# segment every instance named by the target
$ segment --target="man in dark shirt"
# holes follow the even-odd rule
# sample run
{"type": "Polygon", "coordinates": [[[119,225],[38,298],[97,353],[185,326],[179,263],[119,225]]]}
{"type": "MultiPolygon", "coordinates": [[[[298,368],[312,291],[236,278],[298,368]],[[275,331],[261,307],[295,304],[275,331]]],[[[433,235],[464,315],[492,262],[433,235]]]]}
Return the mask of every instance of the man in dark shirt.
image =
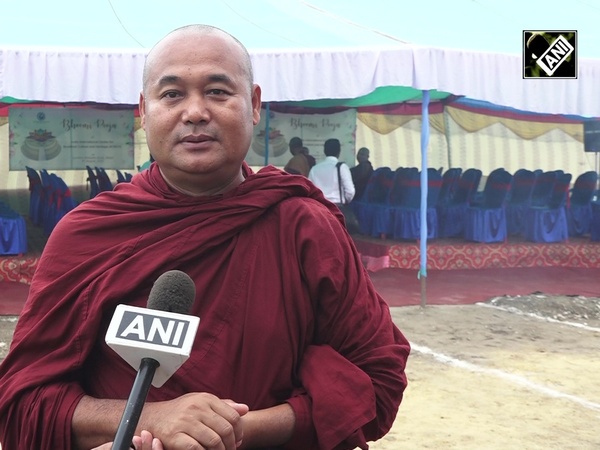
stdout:
{"type": "Polygon", "coordinates": [[[368,148],[362,146],[359,150],[356,156],[358,163],[356,166],[350,169],[355,189],[355,200],[360,200],[366,188],[368,182],[373,172],[373,168],[371,163],[369,160],[370,152],[368,148]]]}

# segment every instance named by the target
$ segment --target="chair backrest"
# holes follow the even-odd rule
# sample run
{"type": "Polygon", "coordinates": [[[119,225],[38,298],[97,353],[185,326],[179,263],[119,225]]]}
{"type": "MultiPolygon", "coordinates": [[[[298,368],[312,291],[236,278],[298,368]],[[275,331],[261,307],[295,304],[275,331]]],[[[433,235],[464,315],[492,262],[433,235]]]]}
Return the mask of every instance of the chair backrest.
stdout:
{"type": "Polygon", "coordinates": [[[443,173],[442,178],[442,183],[440,191],[438,196],[438,200],[437,204],[442,205],[446,204],[452,199],[462,172],[462,168],[449,168],[443,173]]]}
{"type": "Polygon", "coordinates": [[[421,188],[420,172],[418,168],[414,167],[409,169],[406,177],[403,180],[404,199],[402,205],[402,206],[410,208],[420,208],[421,188]]]}
{"type": "Polygon", "coordinates": [[[567,173],[563,173],[558,175],[553,187],[548,204],[548,207],[552,209],[556,209],[561,207],[565,205],[567,200],[571,181],[572,175],[567,173]]]}
{"type": "Polygon", "coordinates": [[[516,205],[523,204],[529,204],[537,176],[534,171],[526,169],[519,169],[514,173],[511,188],[508,197],[508,203],[516,205]]]}
{"type": "Polygon", "coordinates": [[[93,169],[89,166],[86,166],[88,177],[86,181],[89,182],[90,186],[90,199],[95,197],[100,191],[99,187],[98,182],[97,176],[93,169]]]}
{"type": "Polygon", "coordinates": [[[50,204],[53,200],[54,188],[50,175],[46,169],[40,169],[40,175],[44,192],[44,200],[46,204],[50,204]]]}
{"type": "MultiPolygon", "coordinates": [[[[421,202],[421,173],[417,167],[397,169],[397,177],[393,186],[390,199],[390,204],[397,206],[408,208],[420,208],[421,202]]],[[[442,183],[442,176],[438,169],[432,168],[427,168],[427,201],[428,207],[434,207],[437,203],[442,183]]]]}
{"type": "Polygon", "coordinates": [[[487,192],[491,190],[493,185],[497,179],[499,175],[503,174],[506,170],[502,168],[496,168],[490,172],[485,181],[485,184],[483,188],[482,194],[485,198],[487,192]]]}
{"type": "Polygon", "coordinates": [[[390,189],[388,203],[394,206],[409,206],[411,202],[411,196],[415,195],[412,190],[419,189],[418,182],[419,175],[418,177],[419,170],[415,167],[398,167],[394,173],[392,185],[390,189]]]}
{"type": "Polygon", "coordinates": [[[115,169],[117,176],[117,183],[126,182],[126,178],[125,177],[121,171],[117,169],[115,169]]]}
{"type": "Polygon", "coordinates": [[[100,191],[111,191],[113,188],[112,182],[110,180],[104,168],[100,167],[95,167],[96,173],[97,174],[98,186],[100,191]]]}
{"type": "Polygon", "coordinates": [[[427,200],[427,204],[428,208],[432,208],[436,206],[438,202],[443,182],[443,177],[440,171],[436,169],[429,168],[427,171],[428,175],[428,183],[427,200]]]}
{"type": "Polygon", "coordinates": [[[575,182],[571,193],[570,202],[571,205],[580,205],[584,206],[590,204],[591,201],[597,186],[598,174],[594,171],[589,171],[583,173],[578,176],[575,182]]]}
{"type": "Polygon", "coordinates": [[[538,175],[531,196],[531,204],[534,206],[547,206],[555,183],[558,175],[557,171],[546,171],[538,175]]]}
{"type": "Polygon", "coordinates": [[[56,181],[58,189],[59,199],[58,208],[60,212],[64,215],[65,214],[77,206],[77,203],[73,197],[70,188],[62,178],[57,177],[56,181]]]}
{"type": "Polygon", "coordinates": [[[463,172],[458,182],[454,196],[452,200],[452,204],[464,204],[469,202],[474,194],[476,193],[482,176],[482,171],[474,168],[469,168],[463,172]]]}
{"type": "Polygon", "coordinates": [[[504,169],[497,169],[489,176],[484,190],[483,207],[486,208],[501,208],[505,202],[512,183],[513,175],[504,169]]]}
{"type": "Polygon", "coordinates": [[[375,170],[369,179],[363,198],[369,203],[385,203],[387,199],[393,175],[393,173],[390,167],[380,167],[375,170]]]}
{"type": "Polygon", "coordinates": [[[29,185],[29,191],[33,192],[34,191],[39,192],[42,188],[42,181],[39,173],[34,169],[26,165],[26,169],[29,185]]]}

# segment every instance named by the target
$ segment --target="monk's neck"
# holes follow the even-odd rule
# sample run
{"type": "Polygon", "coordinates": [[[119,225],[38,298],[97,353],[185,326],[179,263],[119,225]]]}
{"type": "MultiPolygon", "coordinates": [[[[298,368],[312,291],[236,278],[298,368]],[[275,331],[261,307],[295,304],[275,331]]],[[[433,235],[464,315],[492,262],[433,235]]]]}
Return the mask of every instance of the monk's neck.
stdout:
{"type": "Polygon", "coordinates": [[[230,180],[225,182],[221,185],[208,187],[194,186],[194,189],[189,189],[178,185],[170,180],[159,167],[160,172],[163,178],[169,187],[178,192],[187,196],[195,197],[208,196],[223,194],[233,189],[238,186],[244,181],[244,177],[242,173],[241,169],[235,177],[230,180]]]}

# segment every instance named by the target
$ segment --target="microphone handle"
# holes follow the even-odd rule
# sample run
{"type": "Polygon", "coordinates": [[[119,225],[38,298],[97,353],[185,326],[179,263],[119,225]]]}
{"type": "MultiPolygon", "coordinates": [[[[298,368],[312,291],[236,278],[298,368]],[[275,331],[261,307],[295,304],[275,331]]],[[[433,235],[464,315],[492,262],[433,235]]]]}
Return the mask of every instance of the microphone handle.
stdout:
{"type": "Polygon", "coordinates": [[[148,392],[156,370],[160,364],[158,361],[152,358],[142,358],[139,368],[122,417],[113,442],[112,450],[127,450],[131,449],[132,441],[148,392]]]}

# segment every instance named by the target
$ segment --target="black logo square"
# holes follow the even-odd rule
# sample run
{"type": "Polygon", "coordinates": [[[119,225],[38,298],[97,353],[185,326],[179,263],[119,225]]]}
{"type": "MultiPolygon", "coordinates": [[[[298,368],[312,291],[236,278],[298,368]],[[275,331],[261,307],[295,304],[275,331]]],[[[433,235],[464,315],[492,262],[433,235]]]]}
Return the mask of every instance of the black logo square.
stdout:
{"type": "Polygon", "coordinates": [[[523,32],[523,78],[556,78],[577,79],[577,30],[557,31],[535,31],[527,30],[523,32]]]}

